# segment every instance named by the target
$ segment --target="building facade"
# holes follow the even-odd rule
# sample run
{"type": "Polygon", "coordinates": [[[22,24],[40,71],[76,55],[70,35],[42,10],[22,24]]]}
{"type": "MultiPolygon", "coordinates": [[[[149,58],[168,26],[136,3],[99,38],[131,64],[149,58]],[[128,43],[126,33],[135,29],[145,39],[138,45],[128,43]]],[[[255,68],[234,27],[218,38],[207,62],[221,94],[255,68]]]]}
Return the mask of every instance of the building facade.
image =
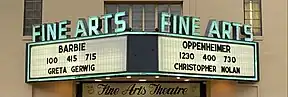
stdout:
{"type": "MultiPolygon", "coordinates": [[[[55,22],[63,20],[71,20],[71,28],[76,27],[78,18],[87,18],[90,16],[101,16],[108,13],[114,13],[124,11],[129,13],[128,17],[124,18],[129,26],[134,31],[140,32],[145,31],[153,31],[158,27],[158,12],[167,12],[173,14],[177,14],[185,16],[196,16],[201,18],[200,27],[200,34],[204,36],[206,28],[210,19],[224,20],[248,24],[252,25],[254,36],[254,41],[259,43],[259,82],[241,82],[230,80],[208,79],[197,79],[191,78],[189,82],[201,82],[201,84],[205,84],[204,93],[201,97],[287,97],[288,86],[287,81],[288,74],[287,69],[287,26],[287,0],[228,0],[219,0],[215,1],[207,0],[122,0],[87,0],[83,1],[61,0],[13,0],[2,0],[0,4],[0,11],[2,24],[1,25],[2,32],[1,39],[2,46],[1,51],[1,72],[0,77],[2,78],[1,83],[1,96],[6,97],[76,97],[81,96],[79,93],[79,84],[82,80],[55,81],[31,83],[25,83],[26,42],[27,43],[32,41],[32,25],[37,24],[55,22]]],[[[184,82],[181,77],[181,82],[175,77],[167,77],[156,79],[152,76],[144,77],[132,76],[131,78],[121,77],[111,77],[111,79],[104,79],[115,82],[111,84],[120,83],[119,81],[138,83],[138,78],[144,78],[148,81],[176,81],[180,84],[184,82]]],[[[116,25],[111,25],[113,30],[116,25]]],[[[68,33],[73,37],[73,33],[68,33]]]]}

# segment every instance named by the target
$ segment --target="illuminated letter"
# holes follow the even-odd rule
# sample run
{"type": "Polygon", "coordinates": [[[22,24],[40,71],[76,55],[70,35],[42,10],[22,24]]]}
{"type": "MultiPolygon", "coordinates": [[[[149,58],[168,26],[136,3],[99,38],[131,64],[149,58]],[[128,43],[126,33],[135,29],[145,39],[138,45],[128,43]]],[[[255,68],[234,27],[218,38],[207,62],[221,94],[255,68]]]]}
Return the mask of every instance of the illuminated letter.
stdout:
{"type": "Polygon", "coordinates": [[[111,30],[111,18],[114,16],[111,14],[108,14],[104,15],[104,33],[109,33],[111,30]]]}
{"type": "Polygon", "coordinates": [[[199,36],[200,36],[200,32],[196,32],[197,29],[200,29],[200,18],[198,17],[192,17],[192,21],[191,19],[192,23],[191,22],[192,26],[192,29],[191,27],[192,33],[192,35],[199,36]]]}
{"type": "Polygon", "coordinates": [[[179,19],[179,34],[183,34],[183,28],[184,30],[186,35],[189,35],[189,18],[191,17],[184,16],[180,16],[179,19]],[[184,19],[185,17],[185,21],[184,19]]]}
{"type": "Polygon", "coordinates": [[[244,32],[243,30],[242,33],[245,37],[244,40],[247,41],[253,41],[253,36],[252,29],[251,25],[247,24],[244,24],[243,28],[244,32]]]}
{"type": "Polygon", "coordinates": [[[89,25],[88,30],[89,30],[88,33],[89,31],[89,36],[95,35],[99,35],[101,31],[100,31],[102,27],[102,23],[100,19],[99,21],[99,17],[95,16],[91,17],[89,17],[88,24],[89,22],[88,27],[89,25]]]}
{"type": "Polygon", "coordinates": [[[47,25],[47,41],[52,40],[50,39],[51,37],[53,41],[54,40],[58,39],[57,38],[57,23],[50,23],[48,24],[47,25]]]}
{"type": "Polygon", "coordinates": [[[33,42],[36,42],[36,38],[39,36],[41,36],[41,32],[38,30],[42,27],[39,25],[33,25],[32,28],[32,33],[33,37],[32,38],[33,42]]]}
{"type": "Polygon", "coordinates": [[[220,21],[220,26],[219,30],[220,30],[222,34],[221,34],[223,39],[231,39],[231,23],[229,22],[224,21],[220,21]]]}
{"type": "Polygon", "coordinates": [[[220,38],[221,38],[218,27],[218,24],[216,20],[210,20],[207,26],[209,27],[206,29],[206,31],[205,35],[209,37],[220,38]]]}
{"type": "Polygon", "coordinates": [[[115,21],[116,27],[115,32],[118,33],[116,32],[121,32],[125,31],[126,27],[126,23],[125,20],[120,20],[123,18],[120,18],[126,16],[126,13],[124,12],[119,12],[115,14],[115,21]]]}
{"type": "Polygon", "coordinates": [[[66,27],[68,24],[69,26],[71,22],[68,20],[63,20],[65,21],[60,21],[59,24],[59,30],[58,35],[59,33],[58,39],[67,39],[66,31],[67,32],[71,31],[69,30],[71,29],[66,27]]]}
{"type": "Polygon", "coordinates": [[[234,22],[232,23],[233,33],[233,39],[240,40],[240,31],[239,30],[241,29],[239,29],[241,25],[242,24],[234,22]]]}
{"type": "Polygon", "coordinates": [[[160,32],[170,32],[164,28],[167,26],[165,25],[169,26],[170,25],[168,21],[165,21],[166,18],[170,18],[170,14],[166,13],[167,12],[162,12],[160,15],[160,19],[158,19],[162,21],[159,22],[160,32]]]}
{"type": "Polygon", "coordinates": [[[179,34],[183,34],[183,28],[184,30],[186,35],[189,35],[189,17],[183,16],[179,16],[179,34]],[[184,20],[185,17],[186,20],[184,20]]]}
{"type": "Polygon", "coordinates": [[[76,32],[74,36],[75,37],[87,36],[87,24],[85,20],[86,19],[81,18],[79,19],[78,19],[76,28],[76,32]]]}
{"type": "Polygon", "coordinates": [[[173,18],[169,18],[171,19],[169,20],[173,22],[171,24],[173,25],[170,25],[170,32],[175,33],[177,33],[178,29],[177,30],[178,26],[177,28],[178,24],[177,25],[178,21],[178,17],[180,16],[176,15],[172,15],[173,18]]]}
{"type": "Polygon", "coordinates": [[[42,29],[41,34],[41,40],[44,41],[45,41],[46,32],[45,34],[46,31],[45,30],[46,24],[42,24],[41,31],[42,29]]]}

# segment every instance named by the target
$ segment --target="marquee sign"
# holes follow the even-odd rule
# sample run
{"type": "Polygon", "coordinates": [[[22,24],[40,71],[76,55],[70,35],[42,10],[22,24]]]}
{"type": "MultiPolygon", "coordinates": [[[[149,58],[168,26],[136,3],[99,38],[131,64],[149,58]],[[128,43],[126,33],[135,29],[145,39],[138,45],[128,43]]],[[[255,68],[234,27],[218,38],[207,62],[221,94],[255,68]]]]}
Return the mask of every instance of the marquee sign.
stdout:
{"type": "Polygon", "coordinates": [[[257,43],[253,42],[234,41],[232,40],[214,39],[202,37],[195,37],[180,35],[150,32],[125,32],[117,34],[111,34],[108,36],[99,36],[67,40],[33,43],[28,44],[27,58],[27,74],[26,78],[27,82],[58,80],[76,79],[89,78],[110,76],[145,75],[181,76],[187,77],[209,78],[241,80],[250,81],[258,81],[258,48],[257,43]],[[128,37],[134,37],[135,34],[143,36],[145,42],[145,37],[151,35],[158,41],[153,41],[159,46],[155,47],[157,52],[150,53],[147,57],[158,55],[156,61],[144,57],[139,59],[128,59],[131,58],[137,58],[138,51],[131,54],[131,47],[137,47],[133,49],[145,49],[138,43],[133,45],[128,43],[136,40],[128,37]],[[135,68],[131,73],[131,66],[136,68],[143,65],[139,64],[139,62],[147,62],[152,61],[153,65],[146,64],[145,68],[149,71],[135,72],[135,68]],[[129,61],[136,61],[133,64],[129,61]]]}
{"type": "Polygon", "coordinates": [[[116,83],[84,83],[83,82],[81,94],[82,92],[82,97],[133,97],[137,96],[154,97],[164,96],[167,97],[202,97],[201,94],[201,88],[200,83],[172,83],[174,84],[168,83],[120,83],[122,84],[116,83]]]}
{"type": "Polygon", "coordinates": [[[78,20],[72,38],[68,39],[67,32],[72,30],[67,26],[71,24],[70,20],[65,20],[58,22],[33,25],[32,29],[33,37],[32,43],[27,43],[26,72],[26,82],[48,81],[59,80],[65,80],[89,78],[112,76],[141,75],[155,75],[176,76],[226,79],[252,81],[259,81],[258,68],[258,45],[253,39],[252,26],[247,24],[242,24],[234,22],[210,20],[205,33],[205,37],[200,37],[200,18],[196,17],[175,15],[164,12],[160,14],[158,26],[160,31],[156,32],[140,32],[126,31],[127,27],[126,21],[121,19],[128,14],[125,12],[119,12],[115,14],[107,14],[102,17],[94,16],[89,17],[87,21],[82,18],[78,20]],[[112,31],[111,27],[112,23],[116,24],[116,28],[112,31]],[[150,47],[142,51],[143,46],[150,47]],[[143,38],[135,38],[135,34],[143,38]],[[113,17],[114,21],[110,21],[113,17]],[[147,42],[148,36],[150,40],[147,42]]]}

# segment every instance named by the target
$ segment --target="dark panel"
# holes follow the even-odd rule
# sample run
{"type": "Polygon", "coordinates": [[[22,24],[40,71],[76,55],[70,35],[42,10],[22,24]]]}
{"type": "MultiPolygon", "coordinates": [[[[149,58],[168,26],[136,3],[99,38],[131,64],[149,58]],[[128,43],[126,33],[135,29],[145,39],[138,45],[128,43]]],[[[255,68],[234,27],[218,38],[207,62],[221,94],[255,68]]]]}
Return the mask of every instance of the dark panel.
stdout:
{"type": "Polygon", "coordinates": [[[206,92],[206,82],[202,82],[200,85],[200,97],[207,97],[206,92]]]}
{"type": "Polygon", "coordinates": [[[128,36],[127,53],[127,71],[130,72],[149,72],[158,71],[158,40],[156,35],[130,35],[128,36]]]}
{"type": "Polygon", "coordinates": [[[83,83],[81,82],[76,82],[76,97],[82,97],[83,87],[83,83]]]}

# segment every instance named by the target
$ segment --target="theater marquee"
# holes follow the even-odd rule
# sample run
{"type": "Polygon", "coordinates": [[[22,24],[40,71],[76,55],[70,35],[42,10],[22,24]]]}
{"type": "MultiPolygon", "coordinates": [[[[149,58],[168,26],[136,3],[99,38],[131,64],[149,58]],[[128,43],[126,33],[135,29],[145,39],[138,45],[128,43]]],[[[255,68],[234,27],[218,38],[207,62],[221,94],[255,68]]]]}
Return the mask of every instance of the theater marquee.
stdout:
{"type": "Polygon", "coordinates": [[[105,14],[102,19],[98,16],[91,16],[86,20],[82,18],[78,19],[74,32],[70,39],[66,33],[71,31],[71,21],[65,20],[52,23],[33,25],[32,30],[33,35],[31,43],[27,43],[26,72],[26,82],[65,80],[81,79],[88,78],[98,78],[112,76],[140,76],[144,75],[155,76],[169,76],[201,78],[223,79],[247,81],[259,81],[258,60],[258,43],[253,41],[252,25],[226,21],[209,20],[205,34],[206,37],[200,36],[200,18],[196,17],[175,15],[163,12],[159,16],[159,30],[154,30],[157,32],[134,32],[127,29],[128,26],[122,18],[127,16],[128,12],[119,12],[114,14],[105,14]],[[116,24],[116,28],[112,29],[110,24],[116,24]],[[110,21],[113,17],[114,21],[110,21]]]}

